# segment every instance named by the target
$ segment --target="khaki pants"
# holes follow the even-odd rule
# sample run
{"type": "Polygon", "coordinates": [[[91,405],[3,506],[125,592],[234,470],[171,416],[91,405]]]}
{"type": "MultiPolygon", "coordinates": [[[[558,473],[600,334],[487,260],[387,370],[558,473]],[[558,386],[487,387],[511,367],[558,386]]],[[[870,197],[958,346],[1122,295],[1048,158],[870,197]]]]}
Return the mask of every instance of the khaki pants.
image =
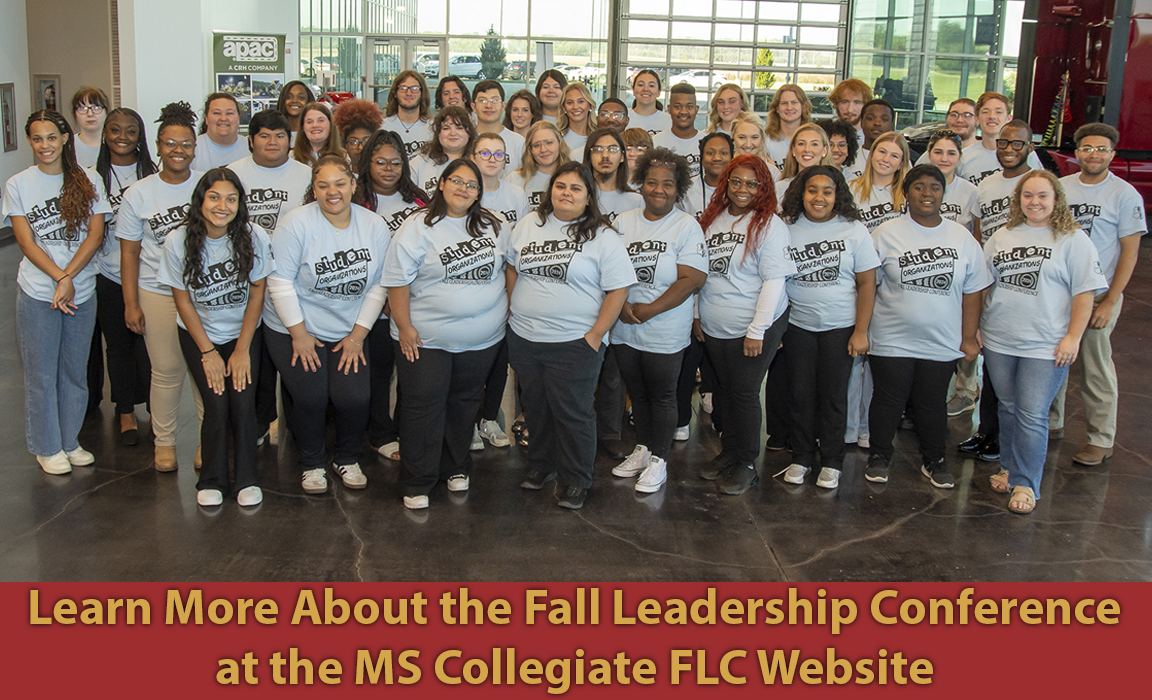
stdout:
{"type": "Polygon", "coordinates": [[[980,356],[976,360],[968,361],[962,358],[957,361],[955,384],[955,395],[969,398],[974,401],[979,397],[980,389],[980,374],[979,370],[980,356]]]}
{"type": "MultiPolygon", "coordinates": [[[[162,295],[140,289],[138,293],[140,306],[145,318],[145,341],[152,369],[150,399],[151,423],[156,446],[175,446],[177,422],[182,389],[188,373],[177,335],[177,312],[173,298],[169,295],[162,295]]],[[[191,387],[199,421],[203,420],[203,404],[194,382],[191,387]]],[[[196,434],[198,442],[200,433],[198,427],[196,434]]]]}
{"type": "MultiPolygon", "coordinates": [[[[1101,329],[1088,328],[1082,338],[1078,360],[1069,372],[1082,372],[1083,377],[1081,394],[1087,423],[1087,444],[1112,449],[1116,431],[1118,390],[1116,372],[1112,357],[1110,338],[1121,311],[1123,300],[1121,296],[1107,325],[1101,329]]],[[[1049,411],[1049,430],[1063,429],[1065,395],[1068,381],[1067,377],[1058,391],[1049,411]]],[[[1104,299],[1102,294],[1095,299],[1097,304],[1104,299]]]]}

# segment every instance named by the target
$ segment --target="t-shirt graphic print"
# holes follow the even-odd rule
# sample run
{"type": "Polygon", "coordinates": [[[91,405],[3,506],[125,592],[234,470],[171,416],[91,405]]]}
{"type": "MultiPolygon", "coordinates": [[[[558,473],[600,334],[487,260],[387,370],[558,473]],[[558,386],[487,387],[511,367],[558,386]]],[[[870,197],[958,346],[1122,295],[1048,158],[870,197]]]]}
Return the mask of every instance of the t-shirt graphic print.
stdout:
{"type": "Polygon", "coordinates": [[[904,252],[898,259],[902,285],[905,289],[949,297],[954,279],[956,262],[959,256],[958,250],[948,247],[939,246],[904,252]]]}
{"type": "Polygon", "coordinates": [[[530,275],[549,282],[567,284],[568,268],[574,255],[582,250],[583,244],[568,240],[547,240],[539,242],[530,242],[521,249],[520,254],[519,274],[530,275]]]}
{"type": "Polygon", "coordinates": [[[494,238],[482,237],[460,242],[445,248],[438,254],[445,271],[445,284],[485,284],[492,280],[495,273],[496,245],[494,238]]]}

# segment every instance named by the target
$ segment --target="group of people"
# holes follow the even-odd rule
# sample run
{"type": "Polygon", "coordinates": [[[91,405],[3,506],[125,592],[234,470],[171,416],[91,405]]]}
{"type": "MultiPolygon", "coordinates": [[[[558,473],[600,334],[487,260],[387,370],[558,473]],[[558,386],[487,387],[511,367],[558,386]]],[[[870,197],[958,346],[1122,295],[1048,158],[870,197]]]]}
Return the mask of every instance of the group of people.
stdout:
{"type": "Polygon", "coordinates": [[[24,128],[37,162],[5,185],[3,214],[22,248],[17,315],[25,373],[28,447],[47,474],[62,474],[95,461],[77,442],[84,415],[103,398],[104,359],[124,445],[140,443],[135,407],[148,403],[158,472],[177,470],[174,429],[184,377],[190,376],[200,424],[198,504],[216,508],[233,492],[241,507],[261,502],[258,446],[289,431],[296,444],[305,493],[326,493],[330,468],[346,488],[364,488],[363,443],[400,464],[403,505],[425,509],[440,482],[454,492],[470,488],[472,450],[511,444],[498,419],[510,367],[515,373],[515,440],[528,451],[522,488],[537,490],[556,479],[559,506],[580,509],[588,496],[598,446],[619,435],[627,400],[637,442],[611,471],[647,494],[666,487],[673,441],[688,439],[696,379],[722,448],[698,473],[732,496],[756,485],[762,419],[772,448],[791,447],[785,482],[837,488],[848,442],[869,450],[865,479],[887,482],[896,428],[910,419],[918,436],[924,476],[939,489],[954,486],[946,464],[946,418],[981,405],[981,429],[961,450],[1002,466],[988,481],[1014,512],[1031,513],[1039,496],[1049,430],[1061,428],[1065,376],[1083,347],[1090,444],[1074,459],[1090,466],[1108,458],[1115,429],[1116,384],[1109,343],[1145,225],[1140,195],[1107,169],[1119,137],[1113,128],[1091,123],[1075,132],[1080,173],[1059,179],[1034,165],[1029,125],[1012,119],[1007,98],[995,93],[955,101],[915,167],[909,143],[895,129],[895,110],[855,78],[839,83],[829,96],[838,119],[813,122],[811,102],[798,85],[781,85],[762,120],[735,83],[716,89],[704,131],[696,130],[696,90],[684,82],[665,91],[653,70],[635,75],[632,107],[613,97],[597,106],[586,86],[546,70],[535,87],[506,96],[501,83],[446,77],[431,94],[422,74],[403,70],[392,83],[385,107],[357,99],[329,109],[299,80],[285,84],[276,109],[254,114],[242,138],[235,99],[224,92],[208,96],[200,120],[188,103],[171,103],[159,114],[154,165],[142,116],[85,87],[72,100],[76,130],[54,110],[34,112],[24,128]],[[325,444],[330,419],[336,443],[325,444]]]}

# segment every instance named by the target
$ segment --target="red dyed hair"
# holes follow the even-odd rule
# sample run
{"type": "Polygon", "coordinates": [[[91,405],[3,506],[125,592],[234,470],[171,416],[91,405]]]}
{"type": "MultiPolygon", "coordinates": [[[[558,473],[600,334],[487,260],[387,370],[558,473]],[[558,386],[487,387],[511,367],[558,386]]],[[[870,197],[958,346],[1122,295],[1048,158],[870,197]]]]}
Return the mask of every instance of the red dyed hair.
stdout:
{"type": "Polygon", "coordinates": [[[753,155],[742,155],[733,159],[719,176],[716,190],[700,219],[700,227],[706,232],[716,218],[730,206],[727,183],[733,171],[739,168],[751,169],[760,185],[750,205],[751,218],[748,228],[748,239],[745,243],[744,258],[751,251],[758,247],[761,234],[777,211],[777,201],[773,179],[765,161],[761,158],[753,155]]]}

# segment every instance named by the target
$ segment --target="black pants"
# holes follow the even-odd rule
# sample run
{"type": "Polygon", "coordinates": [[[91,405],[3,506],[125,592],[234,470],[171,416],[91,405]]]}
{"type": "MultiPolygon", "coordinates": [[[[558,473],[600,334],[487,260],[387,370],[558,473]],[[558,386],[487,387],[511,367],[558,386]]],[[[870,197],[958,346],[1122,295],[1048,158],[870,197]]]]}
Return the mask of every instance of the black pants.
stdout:
{"type": "Polygon", "coordinates": [[[765,430],[774,444],[782,444],[790,437],[792,420],[791,403],[791,383],[787,365],[789,352],[788,343],[788,332],[786,331],[782,340],[783,344],[769,366],[765,383],[765,430]]]}
{"type": "Polygon", "coordinates": [[[595,352],[583,338],[561,343],[540,343],[523,339],[510,330],[507,335],[510,362],[521,383],[526,424],[532,437],[528,449],[529,467],[543,474],[558,473],[560,483],[565,486],[591,487],[596,448],[597,426],[594,396],[606,349],[605,345],[595,352]]]}
{"type": "Polygon", "coordinates": [[[873,392],[869,412],[869,420],[871,443],[870,452],[891,459],[894,451],[892,443],[902,415],[910,401],[915,430],[920,442],[920,451],[925,463],[936,462],[943,458],[947,426],[947,392],[955,367],[955,361],[936,361],[912,358],[882,357],[871,355],[869,359],[873,376],[873,392]]]}
{"type": "Polygon", "coordinates": [[[768,368],[772,361],[788,324],[788,310],[765,331],[762,353],[755,357],[746,357],[743,352],[744,338],[721,339],[705,335],[705,349],[716,373],[718,385],[714,399],[724,419],[721,454],[715,460],[731,465],[752,465],[760,453],[760,428],[762,417],[760,391],[768,368]]]}
{"type": "Polygon", "coordinates": [[[622,436],[622,425],[626,402],[626,393],[614,353],[614,348],[611,346],[606,349],[595,393],[594,403],[596,415],[598,438],[602,440],[620,440],[622,436]]]}
{"type": "Polygon", "coordinates": [[[508,374],[508,352],[506,339],[502,339],[497,346],[497,354],[485,382],[484,393],[480,416],[481,419],[494,421],[498,418],[508,374]]]}
{"type": "Polygon", "coordinates": [[[418,358],[412,363],[404,357],[398,342],[394,342],[394,352],[397,359],[398,382],[403,388],[405,400],[399,415],[400,438],[404,471],[400,486],[404,496],[427,495],[439,481],[458,475],[468,475],[471,469],[470,446],[476,416],[483,398],[484,383],[498,352],[498,345],[475,351],[455,353],[436,349],[420,348],[418,358]]]}
{"type": "MultiPolygon", "coordinates": [[[[696,374],[699,369],[702,376],[701,393],[705,393],[705,385],[703,381],[705,358],[703,343],[692,336],[690,342],[684,352],[677,384],[677,427],[689,426],[692,416],[692,395],[696,387],[696,374]]],[[[712,373],[709,366],[707,372],[712,373]]]]}
{"type": "MultiPolygon", "coordinates": [[[[198,389],[205,406],[200,439],[203,463],[196,489],[215,489],[225,493],[229,493],[228,439],[231,428],[235,466],[235,490],[260,485],[257,470],[257,422],[255,406],[255,382],[240,391],[236,391],[231,377],[225,377],[225,392],[219,396],[208,385],[203,365],[203,354],[187,330],[178,328],[180,346],[192,380],[198,389]]],[[[249,353],[253,378],[258,375],[262,343],[262,331],[258,328],[253,338],[249,353]]],[[[215,346],[226,364],[236,348],[237,340],[215,346]]]]}
{"type": "Polygon", "coordinates": [[[677,423],[677,385],[684,354],[683,350],[669,355],[642,351],[623,344],[617,344],[612,346],[623,381],[631,397],[637,444],[646,446],[656,456],[667,460],[677,423]]]}
{"type": "Polygon", "coordinates": [[[369,333],[368,339],[371,404],[368,431],[369,442],[374,449],[398,440],[399,434],[398,423],[401,415],[400,400],[401,389],[398,382],[396,406],[391,406],[391,380],[397,356],[403,360],[403,355],[396,352],[394,342],[390,336],[390,322],[385,318],[379,318],[369,333]]]}
{"type": "Polygon", "coordinates": [[[979,412],[980,422],[977,431],[992,440],[999,440],[999,416],[998,412],[999,402],[989,373],[985,367],[981,391],[979,412]]]}
{"type": "Polygon", "coordinates": [[[125,322],[125,309],[121,285],[101,275],[96,275],[97,319],[107,347],[107,365],[111,399],[119,415],[133,413],[137,404],[148,403],[151,384],[151,367],[144,337],[129,330],[125,322]]]}
{"type": "Polygon", "coordinates": [[[843,438],[846,431],[847,415],[847,392],[853,361],[846,349],[855,327],[818,332],[813,332],[791,325],[783,338],[787,351],[787,372],[791,393],[789,403],[791,407],[791,435],[793,450],[793,463],[809,467],[816,467],[816,438],[820,441],[820,466],[840,470],[842,466],[845,451],[843,438]]]}
{"type": "Polygon", "coordinates": [[[361,455],[363,437],[367,427],[370,403],[370,384],[368,368],[362,366],[359,371],[345,373],[338,370],[339,354],[332,352],[335,342],[325,342],[315,349],[321,365],[318,371],[305,371],[300,361],[291,367],[293,351],[291,336],[265,328],[264,339],[272,359],[292,397],[293,408],[286,417],[297,444],[300,462],[303,470],[326,467],[326,409],[330,400],[334,406],[336,440],[333,459],[337,465],[357,463],[361,455]]]}
{"type": "Polygon", "coordinates": [[[87,412],[98,410],[103,398],[104,376],[104,357],[102,337],[98,311],[94,325],[87,366],[87,377],[88,397],[87,412]]]}

